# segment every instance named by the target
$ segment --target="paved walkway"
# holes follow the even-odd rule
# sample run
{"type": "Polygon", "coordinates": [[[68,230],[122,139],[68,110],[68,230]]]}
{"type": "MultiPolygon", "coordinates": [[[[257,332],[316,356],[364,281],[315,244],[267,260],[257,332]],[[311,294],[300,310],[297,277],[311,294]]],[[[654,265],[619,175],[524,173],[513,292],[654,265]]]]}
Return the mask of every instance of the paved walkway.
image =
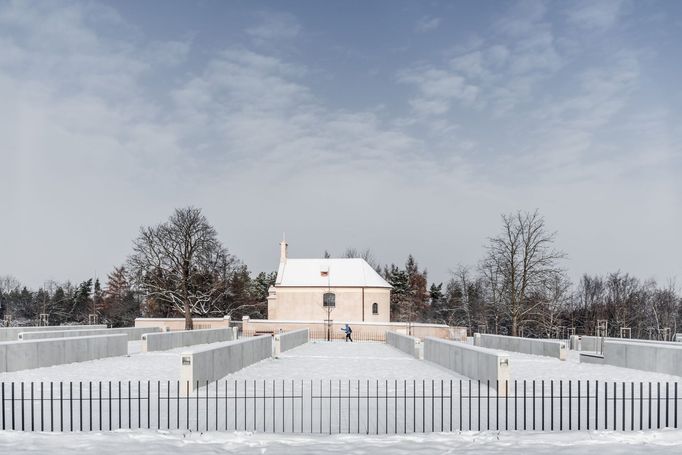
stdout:
{"type": "Polygon", "coordinates": [[[281,379],[306,380],[401,380],[442,380],[467,379],[439,366],[418,360],[384,343],[312,342],[283,353],[279,358],[264,361],[246,368],[230,376],[235,379],[281,379]]]}

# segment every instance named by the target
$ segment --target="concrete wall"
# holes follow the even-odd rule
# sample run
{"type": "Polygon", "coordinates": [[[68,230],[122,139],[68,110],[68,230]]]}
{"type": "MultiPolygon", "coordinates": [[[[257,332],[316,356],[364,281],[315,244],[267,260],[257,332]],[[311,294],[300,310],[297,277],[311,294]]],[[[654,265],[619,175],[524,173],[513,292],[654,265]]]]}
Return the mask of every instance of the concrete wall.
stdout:
{"type": "Polygon", "coordinates": [[[275,295],[268,298],[268,318],[275,320],[322,320],[326,318],[326,310],[322,307],[323,294],[331,290],[336,296],[336,306],[332,314],[333,318],[345,323],[349,321],[382,322],[390,322],[390,289],[385,288],[357,287],[285,287],[275,286],[276,290],[275,295]],[[373,315],[372,308],[373,303],[377,303],[378,313],[373,315]]]}
{"type": "MultiPolygon", "coordinates": [[[[338,319],[333,311],[332,316],[334,320],[331,332],[334,339],[342,339],[346,336],[341,330],[345,323],[349,323],[353,331],[353,337],[359,339],[370,339],[376,341],[385,341],[385,335],[387,331],[407,334],[409,330],[407,322],[378,322],[346,321],[338,319]]],[[[243,332],[252,334],[267,333],[273,334],[307,328],[309,329],[311,338],[321,337],[326,332],[326,327],[322,319],[314,321],[274,320],[250,319],[246,317],[243,321],[243,332]]],[[[421,338],[428,336],[466,341],[466,327],[452,327],[442,324],[412,323],[411,327],[413,336],[421,338]]]]}
{"type": "MultiPolygon", "coordinates": [[[[185,331],[185,318],[135,318],[135,327],[161,327],[166,330],[171,331],[185,331]]],[[[229,327],[231,320],[229,316],[225,316],[221,318],[193,318],[194,329],[197,330],[221,328],[229,327]]]]}
{"type": "Polygon", "coordinates": [[[423,346],[420,339],[418,338],[400,334],[393,332],[386,332],[386,343],[410,355],[419,359],[423,358],[423,346]]]}
{"type": "Polygon", "coordinates": [[[475,342],[480,343],[476,345],[482,347],[542,356],[554,357],[562,360],[566,360],[567,350],[565,341],[557,341],[534,339],[508,336],[485,334],[479,334],[479,336],[475,336],[475,342]]]}
{"type": "Polygon", "coordinates": [[[145,352],[169,350],[176,348],[194,345],[220,342],[233,340],[234,331],[229,328],[222,328],[218,329],[209,329],[185,331],[180,331],[156,333],[147,333],[142,336],[142,351],[145,352]]]}
{"type": "MultiPolygon", "coordinates": [[[[597,350],[600,337],[590,336],[579,336],[579,340],[576,348],[571,348],[580,351],[587,351],[596,352],[597,350]]],[[[648,344],[665,345],[680,346],[681,343],[674,341],[645,340],[641,339],[608,337],[604,340],[632,343],[648,344]]]]}
{"type": "Polygon", "coordinates": [[[424,360],[435,363],[475,380],[490,381],[491,387],[495,387],[499,380],[500,388],[499,393],[503,393],[506,381],[510,381],[510,367],[508,354],[484,348],[473,346],[459,342],[445,340],[429,337],[424,340],[424,360]]]}
{"type": "Polygon", "coordinates": [[[181,354],[181,393],[186,394],[188,382],[190,390],[194,390],[198,380],[200,387],[206,383],[220,379],[245,367],[272,357],[272,336],[258,336],[235,341],[215,343],[210,346],[189,350],[181,354]]]}
{"type": "Polygon", "coordinates": [[[283,352],[304,344],[309,341],[309,331],[307,328],[294,331],[276,334],[274,337],[274,355],[276,356],[283,352]]]}
{"type": "Polygon", "coordinates": [[[678,376],[682,376],[682,346],[677,345],[666,345],[650,343],[637,343],[607,340],[604,343],[604,364],[652,372],[656,372],[678,376]]]}
{"type": "Polygon", "coordinates": [[[128,335],[128,341],[139,341],[144,333],[153,333],[162,331],[161,327],[152,327],[148,328],[142,327],[128,327],[124,328],[99,329],[91,330],[54,331],[23,332],[18,334],[19,340],[29,340],[51,338],[58,338],[101,335],[124,334],[128,335]]]}
{"type": "Polygon", "coordinates": [[[99,329],[105,329],[107,325],[75,325],[71,326],[38,326],[16,327],[10,327],[0,328],[0,342],[7,341],[14,341],[18,340],[18,334],[23,332],[48,331],[86,330],[99,329]]]}
{"type": "Polygon", "coordinates": [[[596,354],[580,353],[579,359],[580,363],[584,363],[593,364],[603,365],[605,363],[604,361],[604,357],[601,355],[596,354]]]}
{"type": "Polygon", "coordinates": [[[128,343],[128,336],[123,334],[106,335],[82,337],[47,339],[23,341],[0,342],[0,372],[9,372],[91,360],[110,357],[127,355],[128,343]]]}

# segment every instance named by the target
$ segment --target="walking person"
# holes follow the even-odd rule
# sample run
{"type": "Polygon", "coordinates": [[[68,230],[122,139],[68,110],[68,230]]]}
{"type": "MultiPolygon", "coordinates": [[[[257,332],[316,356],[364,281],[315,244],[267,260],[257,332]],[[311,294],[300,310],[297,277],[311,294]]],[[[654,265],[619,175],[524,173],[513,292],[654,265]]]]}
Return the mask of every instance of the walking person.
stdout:
{"type": "Polygon", "coordinates": [[[350,339],[350,342],[353,342],[351,335],[352,334],[352,330],[348,323],[346,323],[344,328],[343,329],[346,335],[345,340],[347,343],[350,339]]]}

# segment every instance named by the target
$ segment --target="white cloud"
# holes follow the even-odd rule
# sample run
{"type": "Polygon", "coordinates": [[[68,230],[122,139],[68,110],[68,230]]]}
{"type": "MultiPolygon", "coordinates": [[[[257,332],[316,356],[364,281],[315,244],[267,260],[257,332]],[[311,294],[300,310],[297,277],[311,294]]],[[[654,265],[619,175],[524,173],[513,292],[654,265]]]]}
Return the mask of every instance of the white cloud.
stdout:
{"type": "Polygon", "coordinates": [[[258,24],[250,27],[246,29],[246,33],[256,40],[260,41],[275,42],[279,40],[289,40],[298,36],[301,30],[301,26],[297,18],[293,15],[288,13],[268,11],[257,14],[258,24]]]}
{"type": "Polygon", "coordinates": [[[152,61],[157,62],[161,65],[171,66],[171,67],[179,65],[185,61],[190,52],[191,46],[189,42],[185,41],[170,41],[166,42],[155,42],[148,46],[148,51],[149,57],[152,61]]]}
{"type": "Polygon", "coordinates": [[[418,20],[415,26],[415,31],[422,33],[429,32],[434,30],[438,28],[441,22],[441,18],[428,16],[424,16],[418,20]]]}
{"type": "Polygon", "coordinates": [[[514,3],[511,9],[496,22],[494,29],[511,37],[525,36],[531,34],[535,31],[537,25],[545,20],[545,16],[547,11],[546,2],[539,0],[524,0],[514,3]]]}
{"type": "Polygon", "coordinates": [[[478,93],[478,88],[468,83],[464,77],[442,70],[428,66],[402,71],[398,77],[398,82],[411,84],[417,87],[419,95],[410,101],[413,108],[420,114],[433,115],[443,114],[449,111],[453,102],[458,101],[468,106],[476,100],[478,93]]]}
{"type": "Polygon", "coordinates": [[[622,16],[624,8],[626,4],[625,0],[604,0],[596,1],[584,0],[579,2],[571,4],[567,11],[567,16],[569,23],[582,28],[587,29],[605,30],[614,26],[622,16]]]}

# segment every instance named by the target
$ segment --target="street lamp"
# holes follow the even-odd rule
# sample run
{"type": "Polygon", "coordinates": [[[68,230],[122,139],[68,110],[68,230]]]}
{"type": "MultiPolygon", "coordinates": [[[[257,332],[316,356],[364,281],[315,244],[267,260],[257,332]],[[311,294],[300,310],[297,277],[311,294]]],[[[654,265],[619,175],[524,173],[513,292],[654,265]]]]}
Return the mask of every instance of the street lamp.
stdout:
{"type": "Polygon", "coordinates": [[[331,325],[332,327],[331,313],[335,308],[335,294],[329,291],[323,294],[323,307],[327,313],[326,323],[327,327],[327,341],[331,341],[331,325]]]}

